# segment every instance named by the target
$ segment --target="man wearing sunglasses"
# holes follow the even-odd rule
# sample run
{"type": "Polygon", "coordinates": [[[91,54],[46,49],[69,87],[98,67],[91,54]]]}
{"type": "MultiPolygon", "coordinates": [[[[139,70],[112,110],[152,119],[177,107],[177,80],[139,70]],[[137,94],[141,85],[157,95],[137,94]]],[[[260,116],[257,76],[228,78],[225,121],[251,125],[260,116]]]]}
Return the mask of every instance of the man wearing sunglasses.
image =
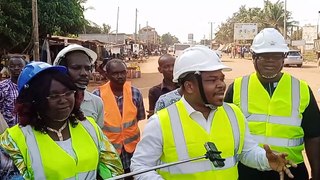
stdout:
{"type": "Polygon", "coordinates": [[[104,123],[103,114],[103,103],[101,98],[87,91],[86,89],[89,83],[90,78],[94,62],[95,62],[97,58],[97,54],[93,51],[80,45],[76,44],[71,44],[66,47],[60,51],[54,61],[53,65],[61,65],[67,67],[69,75],[75,84],[78,88],[77,95],[82,96],[83,100],[81,104],[81,109],[85,116],[89,116],[95,119],[98,125],[102,128],[104,123]]]}
{"type": "MultiPolygon", "coordinates": [[[[309,178],[308,174],[304,161],[302,152],[305,147],[310,164],[313,179],[320,179],[320,118],[318,106],[312,91],[305,81],[299,80],[287,73],[282,71],[285,56],[289,49],[283,36],[274,28],[265,28],[254,38],[251,49],[254,67],[256,72],[236,79],[229,87],[226,94],[225,101],[235,104],[240,107],[247,119],[250,131],[254,138],[260,145],[264,144],[268,144],[273,151],[288,153],[288,159],[297,164],[298,168],[290,168],[295,180],[304,180],[309,178]]],[[[239,163],[239,180],[268,179],[279,179],[279,174],[275,171],[259,171],[251,168],[239,163]]]]}

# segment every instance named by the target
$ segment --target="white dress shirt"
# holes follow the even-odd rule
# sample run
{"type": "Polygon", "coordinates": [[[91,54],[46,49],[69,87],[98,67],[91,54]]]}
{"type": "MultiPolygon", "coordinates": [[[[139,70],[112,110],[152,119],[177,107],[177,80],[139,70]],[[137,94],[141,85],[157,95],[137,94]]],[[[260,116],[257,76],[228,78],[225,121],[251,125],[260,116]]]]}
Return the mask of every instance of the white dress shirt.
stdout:
{"type": "MultiPolygon", "coordinates": [[[[154,113],[154,115],[150,117],[143,132],[142,139],[138,144],[131,160],[131,170],[134,171],[145,169],[159,165],[160,158],[163,152],[163,145],[162,132],[160,124],[158,115],[154,113]]],[[[242,151],[239,157],[240,161],[247,166],[261,170],[270,170],[270,166],[266,157],[266,153],[264,149],[258,146],[258,145],[253,139],[249,131],[248,127],[246,122],[246,128],[244,144],[242,151]]],[[[182,96],[182,100],[185,106],[190,117],[194,120],[200,125],[210,134],[210,131],[214,113],[215,109],[211,111],[207,119],[203,116],[201,112],[194,110],[186,100],[182,96]]],[[[153,180],[164,179],[155,171],[151,171],[146,173],[135,176],[136,179],[143,180],[153,180]]]]}

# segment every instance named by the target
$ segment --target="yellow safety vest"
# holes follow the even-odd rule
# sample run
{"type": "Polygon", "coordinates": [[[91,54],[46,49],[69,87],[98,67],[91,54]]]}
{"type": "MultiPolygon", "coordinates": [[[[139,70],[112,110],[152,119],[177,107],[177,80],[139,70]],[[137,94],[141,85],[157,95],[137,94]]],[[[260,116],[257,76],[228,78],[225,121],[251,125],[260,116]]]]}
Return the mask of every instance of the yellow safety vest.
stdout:
{"type": "Polygon", "coordinates": [[[71,136],[72,146],[77,157],[74,159],[50,138],[48,134],[44,134],[38,131],[36,131],[30,126],[21,127],[18,125],[8,129],[10,135],[18,146],[28,170],[31,175],[31,179],[45,179],[49,180],[76,179],[96,179],[99,157],[99,153],[98,144],[100,136],[95,122],[91,117],[87,117],[88,121],[81,121],[74,129],[70,124],[69,127],[71,136]]]}
{"type": "Polygon", "coordinates": [[[288,74],[284,73],[279,82],[271,98],[259,80],[256,73],[254,73],[248,76],[237,78],[234,83],[234,88],[233,103],[240,107],[247,119],[250,131],[256,141],[261,145],[266,144],[270,145],[271,149],[280,152],[288,153],[288,158],[294,162],[299,163],[303,162],[302,150],[304,149],[304,145],[303,141],[304,133],[301,126],[302,114],[308,105],[309,104],[310,96],[308,86],[304,81],[300,81],[288,74]]]}
{"type": "Polygon", "coordinates": [[[164,179],[195,180],[199,179],[204,180],[208,179],[213,180],[234,180],[238,179],[238,172],[237,168],[238,156],[242,151],[245,133],[245,120],[239,108],[232,104],[223,103],[223,106],[217,108],[213,118],[210,134],[209,134],[194,120],[190,118],[186,109],[182,101],[181,100],[170,106],[157,112],[160,120],[163,142],[163,153],[160,160],[162,164],[203,156],[207,152],[203,145],[207,142],[213,142],[221,153],[221,157],[226,159],[224,168],[215,168],[210,161],[205,159],[186,163],[160,169],[158,172],[164,179]]]}

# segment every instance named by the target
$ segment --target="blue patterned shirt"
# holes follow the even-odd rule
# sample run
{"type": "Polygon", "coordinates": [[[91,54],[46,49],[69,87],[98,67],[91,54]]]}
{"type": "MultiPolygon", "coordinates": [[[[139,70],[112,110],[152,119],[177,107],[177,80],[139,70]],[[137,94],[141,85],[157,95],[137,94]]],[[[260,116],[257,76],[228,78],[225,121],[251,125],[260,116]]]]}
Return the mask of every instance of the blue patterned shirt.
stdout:
{"type": "Polygon", "coordinates": [[[180,95],[178,90],[179,90],[179,88],[174,90],[160,96],[156,103],[155,108],[155,112],[156,112],[164,108],[165,108],[181,99],[181,95],[180,95]]]}
{"type": "Polygon", "coordinates": [[[11,81],[11,79],[7,79],[0,82],[0,111],[7,123],[9,127],[11,127],[18,123],[18,119],[17,114],[14,113],[14,110],[16,99],[18,96],[18,89],[16,84],[11,81]]]}

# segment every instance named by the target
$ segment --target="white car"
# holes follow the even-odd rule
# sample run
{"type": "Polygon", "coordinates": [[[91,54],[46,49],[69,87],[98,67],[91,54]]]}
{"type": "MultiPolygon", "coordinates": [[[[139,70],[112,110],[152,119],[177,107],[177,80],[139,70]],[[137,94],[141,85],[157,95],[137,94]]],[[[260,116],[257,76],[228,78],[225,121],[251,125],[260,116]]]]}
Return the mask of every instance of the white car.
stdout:
{"type": "Polygon", "coordinates": [[[220,59],[222,58],[222,52],[218,50],[214,50],[220,59]]]}
{"type": "Polygon", "coordinates": [[[303,57],[300,52],[299,50],[289,50],[289,52],[287,54],[286,58],[284,60],[284,66],[288,66],[295,65],[298,67],[301,67],[303,64],[303,57]]]}

